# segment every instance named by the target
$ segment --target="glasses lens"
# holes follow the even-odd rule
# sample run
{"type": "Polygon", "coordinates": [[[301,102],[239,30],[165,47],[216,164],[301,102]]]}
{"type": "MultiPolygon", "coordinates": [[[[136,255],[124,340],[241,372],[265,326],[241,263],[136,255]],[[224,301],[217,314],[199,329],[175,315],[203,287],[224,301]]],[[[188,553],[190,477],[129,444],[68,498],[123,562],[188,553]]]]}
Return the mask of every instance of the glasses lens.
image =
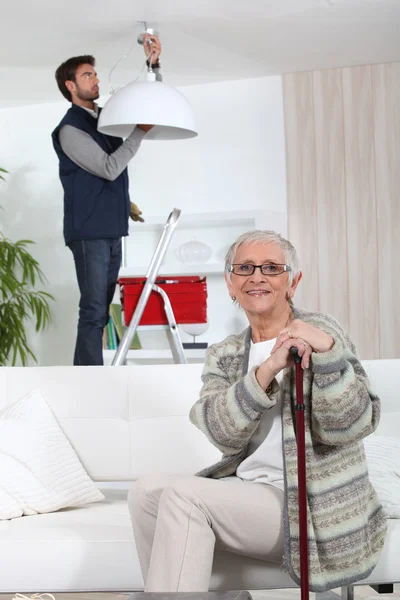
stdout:
{"type": "Polygon", "coordinates": [[[273,264],[266,264],[261,266],[262,274],[271,276],[275,275],[278,275],[283,273],[285,269],[285,265],[273,264]]]}
{"type": "Polygon", "coordinates": [[[254,265],[250,264],[235,264],[237,265],[232,265],[232,272],[238,275],[250,275],[254,273],[255,267],[254,265]]]}

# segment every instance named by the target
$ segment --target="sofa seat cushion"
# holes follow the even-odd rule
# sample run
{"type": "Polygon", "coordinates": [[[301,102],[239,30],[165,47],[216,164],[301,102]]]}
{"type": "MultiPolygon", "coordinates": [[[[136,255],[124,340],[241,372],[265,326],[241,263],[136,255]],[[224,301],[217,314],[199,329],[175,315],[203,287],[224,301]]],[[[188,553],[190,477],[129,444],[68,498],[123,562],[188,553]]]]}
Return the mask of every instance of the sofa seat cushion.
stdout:
{"type": "Polygon", "coordinates": [[[55,592],[70,591],[92,591],[113,590],[130,591],[134,589],[144,589],[138,560],[135,548],[126,499],[127,490],[103,490],[106,500],[76,508],[65,509],[54,513],[23,517],[9,521],[0,521],[0,554],[1,586],[2,592],[43,591],[55,592]]]}
{"type": "MultiPolygon", "coordinates": [[[[13,520],[0,522],[0,559],[1,589],[2,593],[23,592],[109,591],[131,591],[143,589],[143,582],[134,542],[126,499],[128,490],[102,489],[106,500],[77,508],[66,509],[53,513],[18,518],[13,520]]],[[[225,552],[217,552],[211,582],[212,589],[255,589],[296,587],[288,574],[281,571],[279,566],[225,552]]],[[[400,520],[388,520],[389,530],[384,550],[378,565],[373,574],[373,580],[383,582],[398,581],[398,555],[400,551],[400,520]]]]}
{"type": "MultiPolygon", "coordinates": [[[[286,572],[281,572],[279,567],[261,561],[240,556],[225,552],[221,552],[216,554],[211,582],[213,587],[221,589],[262,589],[286,587],[296,587],[286,572]],[[229,580],[229,587],[226,586],[229,580]]],[[[388,532],[382,554],[378,563],[372,574],[368,578],[358,583],[363,584],[370,582],[390,583],[399,581],[400,526],[400,520],[389,519],[388,524],[388,532]]]]}

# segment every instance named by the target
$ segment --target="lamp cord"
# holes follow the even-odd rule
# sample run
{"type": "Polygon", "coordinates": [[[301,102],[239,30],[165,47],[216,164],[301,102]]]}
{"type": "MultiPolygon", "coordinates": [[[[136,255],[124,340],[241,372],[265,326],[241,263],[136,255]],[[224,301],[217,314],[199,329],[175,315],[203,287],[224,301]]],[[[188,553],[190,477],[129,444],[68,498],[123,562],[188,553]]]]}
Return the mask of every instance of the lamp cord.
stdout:
{"type": "MultiPolygon", "coordinates": [[[[111,95],[112,95],[120,88],[114,89],[112,84],[111,79],[112,74],[116,68],[119,64],[121,62],[127,58],[131,53],[136,41],[136,38],[132,43],[130,47],[129,51],[120,58],[118,60],[115,64],[111,69],[109,73],[108,80],[111,95]]],[[[143,72],[146,65],[146,62],[147,58],[146,58],[142,66],[142,68],[139,74],[136,78],[132,83],[136,82],[141,76],[143,72]]]]}

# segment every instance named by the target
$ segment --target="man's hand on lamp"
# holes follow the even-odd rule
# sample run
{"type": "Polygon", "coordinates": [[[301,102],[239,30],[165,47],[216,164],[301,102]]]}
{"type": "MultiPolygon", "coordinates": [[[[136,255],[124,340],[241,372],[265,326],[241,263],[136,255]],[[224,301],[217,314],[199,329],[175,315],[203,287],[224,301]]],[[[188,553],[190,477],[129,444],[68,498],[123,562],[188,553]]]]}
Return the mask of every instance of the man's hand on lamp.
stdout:
{"type": "Polygon", "coordinates": [[[143,45],[146,56],[148,60],[151,65],[155,65],[158,63],[162,48],[161,49],[161,44],[159,39],[156,35],[144,34],[143,37],[143,45]]]}
{"type": "MultiPolygon", "coordinates": [[[[148,34],[143,34],[143,45],[146,56],[149,64],[154,65],[158,64],[159,59],[161,52],[161,46],[159,38],[157,36],[148,34]]],[[[153,125],[147,124],[138,124],[137,127],[143,131],[147,132],[153,128],[153,125]]]]}
{"type": "Polygon", "coordinates": [[[154,126],[155,125],[138,124],[137,127],[142,130],[146,132],[147,132],[153,128],[154,126]]]}

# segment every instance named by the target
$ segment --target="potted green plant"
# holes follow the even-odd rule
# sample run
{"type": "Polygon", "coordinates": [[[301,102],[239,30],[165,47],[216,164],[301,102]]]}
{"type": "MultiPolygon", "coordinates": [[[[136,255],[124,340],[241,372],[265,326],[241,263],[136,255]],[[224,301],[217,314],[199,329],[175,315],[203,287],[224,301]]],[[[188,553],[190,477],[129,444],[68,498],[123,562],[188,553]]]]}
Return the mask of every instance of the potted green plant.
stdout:
{"type": "MultiPolygon", "coordinates": [[[[29,357],[33,358],[37,363],[36,357],[29,346],[26,329],[26,325],[33,318],[35,322],[35,328],[37,332],[44,329],[51,321],[50,301],[55,299],[45,291],[35,289],[38,282],[44,283],[46,279],[37,262],[28,251],[27,247],[35,242],[28,240],[21,240],[14,242],[8,239],[0,231],[0,366],[15,365],[19,358],[23,366],[27,365],[29,357]]],[[[8,172],[4,169],[0,168],[0,179],[5,180],[3,174],[8,172]]]]}

